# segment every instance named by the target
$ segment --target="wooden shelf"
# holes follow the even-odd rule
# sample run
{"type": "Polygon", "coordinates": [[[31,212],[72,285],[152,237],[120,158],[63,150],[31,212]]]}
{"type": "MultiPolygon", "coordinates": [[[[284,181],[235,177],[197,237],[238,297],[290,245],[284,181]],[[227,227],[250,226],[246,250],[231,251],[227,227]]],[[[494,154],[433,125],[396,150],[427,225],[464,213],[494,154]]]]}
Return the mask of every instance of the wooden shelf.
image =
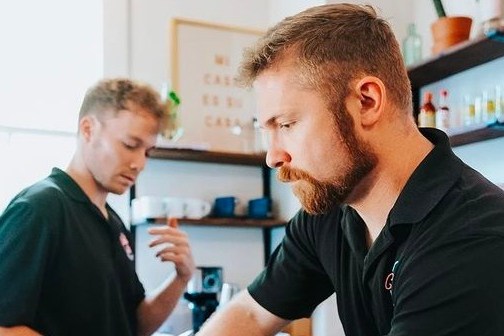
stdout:
{"type": "MultiPolygon", "coordinates": [[[[207,217],[199,219],[188,219],[182,218],[178,220],[181,225],[203,226],[226,227],[244,227],[265,228],[269,228],[280,227],[285,226],[286,222],[285,221],[271,218],[263,219],[256,219],[239,217],[231,218],[220,218],[207,217]]],[[[148,218],[144,224],[162,224],[166,223],[166,218],[148,218]]]]}
{"type": "Polygon", "coordinates": [[[210,163],[229,164],[255,166],[265,166],[265,154],[246,154],[222,152],[206,151],[186,149],[177,149],[155,148],[149,152],[149,158],[158,159],[182,161],[205,162],[210,163]]]}
{"type": "Polygon", "coordinates": [[[497,138],[504,137],[504,124],[497,123],[485,127],[485,126],[457,134],[451,135],[449,137],[452,147],[460,146],[468,144],[497,138]]]}
{"type": "Polygon", "coordinates": [[[423,86],[440,80],[450,76],[504,56],[504,30],[499,30],[493,32],[487,36],[476,38],[459,44],[448,49],[440,54],[425,60],[408,68],[408,73],[412,86],[413,90],[419,89],[423,86]]]}

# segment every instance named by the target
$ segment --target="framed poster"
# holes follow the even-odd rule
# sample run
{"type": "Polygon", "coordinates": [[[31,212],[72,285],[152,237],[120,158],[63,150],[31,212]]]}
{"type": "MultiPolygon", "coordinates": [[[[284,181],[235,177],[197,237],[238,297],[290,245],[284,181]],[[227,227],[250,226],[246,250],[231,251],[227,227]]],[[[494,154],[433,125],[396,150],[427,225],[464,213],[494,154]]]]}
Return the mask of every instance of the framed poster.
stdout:
{"type": "Polygon", "coordinates": [[[252,46],[262,33],[261,31],[177,18],[172,20],[172,56],[172,84],[180,99],[181,103],[178,108],[179,120],[184,133],[177,142],[177,147],[184,147],[226,152],[249,153],[254,152],[254,128],[253,119],[256,112],[256,106],[252,90],[240,87],[236,84],[235,79],[239,65],[242,59],[244,48],[252,46]]]}

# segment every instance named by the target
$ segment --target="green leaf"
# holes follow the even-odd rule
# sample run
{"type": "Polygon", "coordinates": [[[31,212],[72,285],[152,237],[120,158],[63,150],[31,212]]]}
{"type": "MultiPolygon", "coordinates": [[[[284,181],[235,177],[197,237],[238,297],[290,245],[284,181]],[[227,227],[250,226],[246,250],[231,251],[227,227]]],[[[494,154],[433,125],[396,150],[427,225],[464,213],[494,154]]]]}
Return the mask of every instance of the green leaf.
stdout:
{"type": "Polygon", "coordinates": [[[444,9],[444,7],[441,0],[433,0],[434,4],[438,17],[438,18],[445,17],[446,17],[446,13],[444,9]]]}

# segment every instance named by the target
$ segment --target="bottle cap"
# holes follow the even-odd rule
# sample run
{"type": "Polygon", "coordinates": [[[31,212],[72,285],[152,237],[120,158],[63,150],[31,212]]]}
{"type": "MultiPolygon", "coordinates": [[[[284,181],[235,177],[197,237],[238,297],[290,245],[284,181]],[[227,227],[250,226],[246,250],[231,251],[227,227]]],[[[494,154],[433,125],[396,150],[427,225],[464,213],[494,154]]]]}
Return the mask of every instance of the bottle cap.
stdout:
{"type": "Polygon", "coordinates": [[[424,93],[424,101],[431,101],[433,96],[432,92],[428,91],[424,93]]]}

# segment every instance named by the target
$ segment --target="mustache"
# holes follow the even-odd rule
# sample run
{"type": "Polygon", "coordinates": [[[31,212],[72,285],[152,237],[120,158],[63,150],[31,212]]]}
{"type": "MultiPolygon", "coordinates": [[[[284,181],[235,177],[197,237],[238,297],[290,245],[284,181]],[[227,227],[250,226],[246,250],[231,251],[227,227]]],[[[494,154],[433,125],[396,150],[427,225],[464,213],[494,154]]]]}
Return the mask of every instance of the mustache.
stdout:
{"type": "Polygon", "coordinates": [[[282,182],[291,182],[301,180],[306,180],[311,181],[312,177],[306,172],[304,170],[282,166],[278,169],[277,176],[278,180],[282,182]]]}

